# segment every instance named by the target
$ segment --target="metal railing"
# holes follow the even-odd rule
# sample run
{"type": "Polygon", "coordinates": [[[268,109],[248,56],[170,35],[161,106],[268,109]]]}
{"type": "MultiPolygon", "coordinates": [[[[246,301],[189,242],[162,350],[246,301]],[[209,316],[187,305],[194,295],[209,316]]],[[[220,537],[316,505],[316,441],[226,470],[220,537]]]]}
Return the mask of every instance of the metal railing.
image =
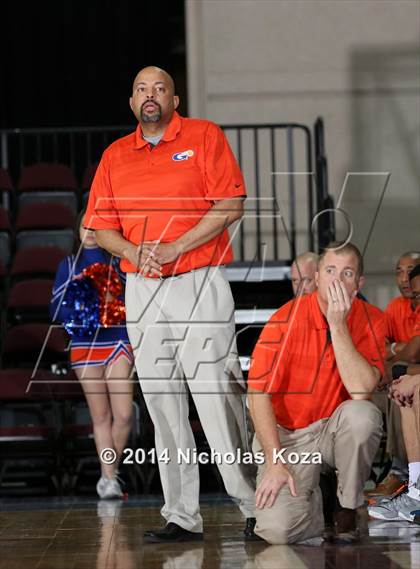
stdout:
{"type": "Polygon", "coordinates": [[[80,182],[87,167],[94,163],[99,161],[103,151],[114,140],[133,131],[134,126],[123,126],[45,128],[41,129],[12,129],[0,131],[1,147],[1,166],[9,171],[13,179],[17,181],[21,170],[25,166],[40,162],[61,163],[69,165],[80,182]]]}
{"type": "MultiPolygon", "coordinates": [[[[236,125],[222,125],[245,177],[248,194],[245,215],[239,227],[238,236],[234,240],[235,258],[243,262],[290,262],[304,247],[313,251],[315,242],[312,224],[315,213],[325,208],[331,201],[328,191],[326,162],[322,119],[318,119],[314,129],[314,136],[308,126],[296,123],[236,125]],[[313,135],[315,139],[315,149],[313,143],[313,135]],[[313,167],[315,161],[315,173],[313,167]]],[[[81,186],[84,173],[89,166],[99,161],[103,151],[112,141],[133,131],[134,126],[112,126],[108,127],[53,128],[41,129],[13,129],[0,131],[1,153],[1,166],[9,171],[16,185],[22,167],[39,162],[53,162],[67,164],[71,167],[81,186]]],[[[333,231],[333,218],[324,215],[317,222],[318,243],[319,247],[333,231]]]]}
{"type": "Polygon", "coordinates": [[[328,190],[328,167],[325,148],[325,141],[324,124],[322,119],[318,118],[315,123],[314,128],[315,164],[317,191],[317,212],[325,212],[317,218],[317,228],[318,238],[317,249],[320,250],[335,239],[335,218],[333,210],[334,206],[333,199],[328,190]]]}
{"type": "MultiPolygon", "coordinates": [[[[250,199],[247,213],[255,214],[255,225],[256,247],[254,259],[258,262],[268,259],[263,253],[264,233],[271,236],[271,251],[269,261],[292,260],[296,255],[297,214],[296,210],[297,196],[297,176],[305,178],[303,190],[307,207],[308,223],[307,230],[307,248],[313,250],[313,237],[310,229],[314,212],[312,153],[312,139],[310,130],[307,126],[295,123],[280,124],[228,125],[222,127],[229,139],[247,183],[250,199]],[[281,233],[289,242],[289,255],[280,255],[279,239],[281,233]],[[303,137],[298,146],[295,138],[300,133],[303,137]],[[265,232],[261,222],[268,217],[265,232]],[[248,147],[248,160],[245,156],[246,143],[248,147]],[[296,167],[298,155],[300,167],[296,167]]],[[[241,260],[246,260],[245,239],[247,228],[247,217],[240,225],[240,239],[239,256],[241,260]]]]}

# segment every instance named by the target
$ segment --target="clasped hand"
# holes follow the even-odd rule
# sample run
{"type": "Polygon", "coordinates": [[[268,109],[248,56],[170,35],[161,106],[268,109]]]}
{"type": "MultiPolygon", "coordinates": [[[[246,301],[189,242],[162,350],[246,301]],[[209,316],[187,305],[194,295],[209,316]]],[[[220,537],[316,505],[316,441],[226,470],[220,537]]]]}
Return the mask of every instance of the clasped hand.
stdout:
{"type": "Polygon", "coordinates": [[[397,379],[392,382],[389,388],[389,398],[393,400],[400,407],[411,407],[413,403],[414,390],[414,386],[415,376],[404,375],[397,379]]]}
{"type": "Polygon", "coordinates": [[[138,246],[133,246],[127,256],[128,260],[135,266],[138,268],[139,273],[145,276],[153,276],[162,277],[162,267],[164,264],[174,262],[179,256],[181,252],[176,242],[166,243],[161,243],[158,241],[148,241],[142,243],[138,246]]]}

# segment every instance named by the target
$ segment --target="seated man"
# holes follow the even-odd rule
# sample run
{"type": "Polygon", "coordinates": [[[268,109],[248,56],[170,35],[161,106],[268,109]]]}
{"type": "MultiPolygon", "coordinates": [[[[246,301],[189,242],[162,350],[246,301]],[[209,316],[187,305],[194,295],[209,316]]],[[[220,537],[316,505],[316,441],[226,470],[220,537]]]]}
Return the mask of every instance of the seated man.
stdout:
{"type": "Polygon", "coordinates": [[[409,363],[417,363],[420,359],[420,350],[418,337],[420,334],[420,309],[416,304],[414,296],[412,281],[417,276],[412,272],[420,263],[420,253],[405,253],[399,260],[397,267],[397,283],[403,296],[398,297],[390,302],[385,311],[388,325],[387,337],[391,343],[387,347],[387,359],[391,365],[397,361],[405,361],[409,363]]]}
{"type": "MultiPolygon", "coordinates": [[[[416,309],[414,304],[413,293],[409,277],[410,273],[420,261],[420,252],[406,252],[398,259],[396,267],[396,283],[402,295],[390,301],[385,311],[387,326],[387,378],[384,382],[392,380],[392,368],[399,360],[411,364],[416,362],[419,358],[419,342],[420,338],[416,337],[420,332],[420,309],[416,309]]],[[[366,498],[371,498],[392,495],[402,487],[403,481],[407,479],[407,457],[402,432],[400,411],[391,398],[391,402],[378,394],[375,398],[375,402],[386,415],[387,431],[387,452],[392,458],[392,465],[390,471],[384,480],[375,488],[365,493],[366,498]]]]}
{"type": "MultiPolygon", "coordinates": [[[[391,521],[402,519],[420,522],[420,383],[420,370],[419,365],[411,365],[406,366],[398,365],[406,374],[391,383],[389,391],[390,397],[400,409],[403,437],[407,454],[409,474],[408,493],[400,493],[388,500],[382,500],[376,505],[369,507],[369,513],[373,518],[391,521]]],[[[420,314],[420,264],[411,271],[409,278],[413,295],[412,300],[415,313],[420,314]]],[[[415,341],[420,341],[420,329],[416,328],[418,335],[412,338],[409,343],[414,346],[415,341]]]]}
{"type": "Polygon", "coordinates": [[[315,280],[315,274],[318,268],[318,254],[311,252],[306,252],[296,257],[296,258],[292,264],[291,269],[291,279],[294,296],[309,294],[315,291],[316,287],[315,280]]]}
{"type": "Polygon", "coordinates": [[[257,480],[255,533],[271,544],[295,543],[323,535],[324,523],[319,482],[322,463],[336,469],[338,481],[335,517],[336,538],[352,542],[357,538],[356,509],[364,503],[362,491],[380,442],[382,417],[378,408],[368,400],[383,372],[385,348],[385,317],[379,309],[357,298],[357,293],[363,282],[363,260],[359,251],[353,244],[332,243],[321,256],[316,277],[317,291],[290,302],[280,308],[267,323],[254,350],[248,381],[250,410],[255,426],[254,452],[264,452],[265,464],[259,467],[257,480]],[[279,459],[279,450],[284,460],[279,459]]]}

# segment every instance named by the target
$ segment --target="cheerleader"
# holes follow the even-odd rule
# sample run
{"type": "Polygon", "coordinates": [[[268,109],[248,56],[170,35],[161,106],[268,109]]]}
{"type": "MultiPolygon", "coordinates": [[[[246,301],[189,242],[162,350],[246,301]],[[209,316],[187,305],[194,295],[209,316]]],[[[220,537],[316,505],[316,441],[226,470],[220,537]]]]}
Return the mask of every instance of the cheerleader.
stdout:
{"type": "MultiPolygon", "coordinates": [[[[99,458],[103,449],[114,449],[117,458],[113,464],[106,464],[101,461],[101,476],[96,487],[99,497],[103,499],[120,498],[124,495],[117,475],[118,463],[130,432],[132,421],[132,410],[133,388],[131,376],[133,365],[133,356],[124,321],[122,324],[105,328],[98,324],[95,331],[89,334],[80,331],[72,336],[70,355],[71,365],[81,384],[86,398],[93,424],[94,439],[99,458]]],[[[97,245],[94,232],[83,227],[84,211],[79,215],[76,228],[73,254],[65,258],[58,267],[51,300],[50,311],[53,321],[68,323],[74,309],[65,298],[69,296],[68,284],[74,280],[83,278],[83,270],[96,263],[111,265],[116,270],[121,282],[125,285],[125,275],[119,271],[117,258],[111,258],[109,254],[97,245]]],[[[106,302],[112,301],[113,297],[107,292],[106,302]]]]}

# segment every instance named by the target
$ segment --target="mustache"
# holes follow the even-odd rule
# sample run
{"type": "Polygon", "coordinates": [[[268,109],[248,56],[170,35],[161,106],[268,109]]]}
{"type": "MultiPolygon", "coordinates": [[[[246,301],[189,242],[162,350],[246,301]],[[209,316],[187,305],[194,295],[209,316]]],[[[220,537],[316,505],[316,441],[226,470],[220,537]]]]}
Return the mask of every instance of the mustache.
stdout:
{"type": "Polygon", "coordinates": [[[149,104],[154,104],[161,112],[161,107],[159,103],[155,101],[151,100],[144,102],[141,107],[141,111],[143,111],[145,106],[149,104]]]}

